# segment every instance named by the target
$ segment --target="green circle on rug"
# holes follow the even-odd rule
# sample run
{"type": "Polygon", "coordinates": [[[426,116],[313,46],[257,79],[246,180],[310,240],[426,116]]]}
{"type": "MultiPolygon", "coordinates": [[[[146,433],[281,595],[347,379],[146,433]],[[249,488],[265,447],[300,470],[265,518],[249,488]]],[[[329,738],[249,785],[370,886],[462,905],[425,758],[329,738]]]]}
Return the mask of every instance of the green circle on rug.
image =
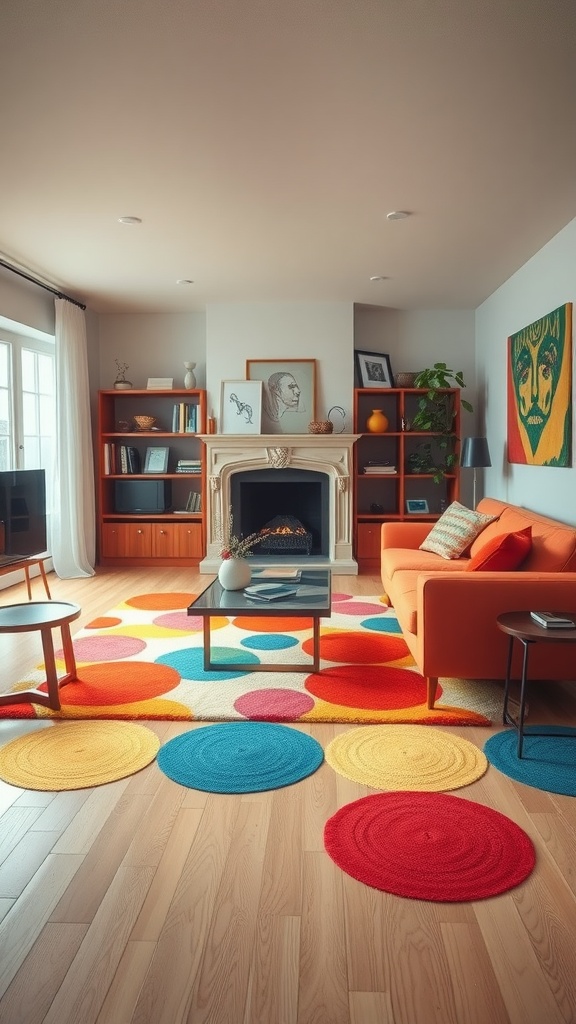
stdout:
{"type": "Polygon", "coordinates": [[[370,886],[402,897],[439,902],[457,902],[484,899],[509,890],[525,880],[535,865],[535,852],[531,840],[515,822],[493,809],[459,797],[442,793],[394,792],[368,796],[344,806],[327,821],[324,832],[325,849],[333,861],[350,876],[370,886]]]}
{"type": "Polygon", "coordinates": [[[576,796],[576,729],[569,727],[551,726],[532,726],[524,729],[523,753],[521,759],[517,757],[518,737],[515,729],[507,729],[490,737],[483,747],[490,763],[501,772],[511,778],[534,788],[562,795],[576,796]]]}
{"type": "Polygon", "coordinates": [[[481,750],[469,741],[432,727],[405,725],[376,725],[353,729],[336,737],[326,748],[326,760],[335,771],[347,778],[377,789],[389,790],[439,792],[463,787],[475,781],[485,773],[488,765],[487,758],[481,750]]]}
{"type": "Polygon", "coordinates": [[[323,750],[319,743],[307,734],[283,725],[257,722],[235,722],[202,727],[182,734],[161,747],[158,756],[158,766],[172,780],[186,787],[214,793],[240,793],[257,792],[284,787],[300,780],[316,771],[324,759],[323,750]]]}
{"type": "Polygon", "coordinates": [[[111,721],[92,720],[84,722],[58,722],[49,728],[17,738],[0,749],[0,778],[14,786],[30,790],[53,791],[73,790],[97,786],[123,778],[140,770],[153,761],[160,746],[158,738],[153,731],[139,724],[111,721]]]}

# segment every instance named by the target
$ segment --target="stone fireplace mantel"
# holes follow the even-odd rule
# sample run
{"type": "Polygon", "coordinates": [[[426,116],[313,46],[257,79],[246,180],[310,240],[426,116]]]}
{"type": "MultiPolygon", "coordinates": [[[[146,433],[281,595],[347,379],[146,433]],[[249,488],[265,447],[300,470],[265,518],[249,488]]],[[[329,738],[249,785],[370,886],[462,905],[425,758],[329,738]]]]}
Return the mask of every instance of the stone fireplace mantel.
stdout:
{"type": "MultiPolygon", "coordinates": [[[[329,553],[327,558],[307,557],[304,563],[310,568],[329,568],[340,574],[356,575],[359,567],[353,556],[353,516],[352,512],[353,490],[353,446],[359,435],[338,433],[321,435],[305,434],[259,435],[200,435],[206,447],[206,473],[207,479],[205,516],[207,536],[207,554],[200,564],[200,573],[217,573],[221,561],[217,527],[218,521],[225,522],[231,501],[231,479],[234,474],[252,470],[281,469],[289,468],[325,473],[329,478],[329,553]]],[[[265,562],[255,554],[254,564],[265,562]]]]}

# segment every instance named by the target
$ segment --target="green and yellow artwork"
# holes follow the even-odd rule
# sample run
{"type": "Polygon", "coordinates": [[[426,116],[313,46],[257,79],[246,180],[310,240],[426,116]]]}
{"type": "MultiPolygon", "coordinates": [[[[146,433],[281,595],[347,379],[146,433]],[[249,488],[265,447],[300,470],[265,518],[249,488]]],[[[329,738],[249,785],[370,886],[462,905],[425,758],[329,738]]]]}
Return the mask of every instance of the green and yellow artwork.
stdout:
{"type": "Polygon", "coordinates": [[[508,340],[508,459],[510,463],[565,467],[571,465],[571,418],[572,348],[572,303],[567,303],[514,334],[508,340]]]}

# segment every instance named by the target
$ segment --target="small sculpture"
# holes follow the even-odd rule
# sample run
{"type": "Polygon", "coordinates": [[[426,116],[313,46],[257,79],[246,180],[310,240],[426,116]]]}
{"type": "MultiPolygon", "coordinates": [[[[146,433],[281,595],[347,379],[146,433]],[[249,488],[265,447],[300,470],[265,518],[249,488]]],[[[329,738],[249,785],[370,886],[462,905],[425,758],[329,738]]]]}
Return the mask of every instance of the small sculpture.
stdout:
{"type": "Polygon", "coordinates": [[[114,389],[132,389],[132,382],[125,379],[125,373],[129,366],[125,363],[120,363],[116,358],[117,374],[114,383],[114,389]]]}
{"type": "Polygon", "coordinates": [[[184,378],[184,387],[188,390],[196,388],[196,379],[195,375],[193,371],[196,366],[196,363],[191,361],[185,361],[184,366],[187,371],[184,378]]]}

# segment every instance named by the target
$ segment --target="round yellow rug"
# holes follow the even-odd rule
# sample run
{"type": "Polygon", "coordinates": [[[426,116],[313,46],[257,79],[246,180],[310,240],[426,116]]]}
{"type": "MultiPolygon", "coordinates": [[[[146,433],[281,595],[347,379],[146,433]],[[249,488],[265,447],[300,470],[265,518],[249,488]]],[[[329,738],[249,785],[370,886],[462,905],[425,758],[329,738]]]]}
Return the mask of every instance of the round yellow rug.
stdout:
{"type": "Polygon", "coordinates": [[[380,790],[405,790],[437,792],[463,787],[480,778],[487,770],[488,762],[483,752],[469,741],[428,726],[396,725],[375,725],[354,729],[337,736],[326,748],[325,759],[337,772],[347,778],[380,790]]]}
{"type": "Polygon", "coordinates": [[[158,738],[152,730],[139,724],[113,721],[91,721],[81,722],[58,722],[52,727],[19,737],[0,748],[0,778],[17,787],[34,790],[50,791],[73,790],[101,785],[127,776],[139,771],[154,760],[160,745],[158,738]]]}

